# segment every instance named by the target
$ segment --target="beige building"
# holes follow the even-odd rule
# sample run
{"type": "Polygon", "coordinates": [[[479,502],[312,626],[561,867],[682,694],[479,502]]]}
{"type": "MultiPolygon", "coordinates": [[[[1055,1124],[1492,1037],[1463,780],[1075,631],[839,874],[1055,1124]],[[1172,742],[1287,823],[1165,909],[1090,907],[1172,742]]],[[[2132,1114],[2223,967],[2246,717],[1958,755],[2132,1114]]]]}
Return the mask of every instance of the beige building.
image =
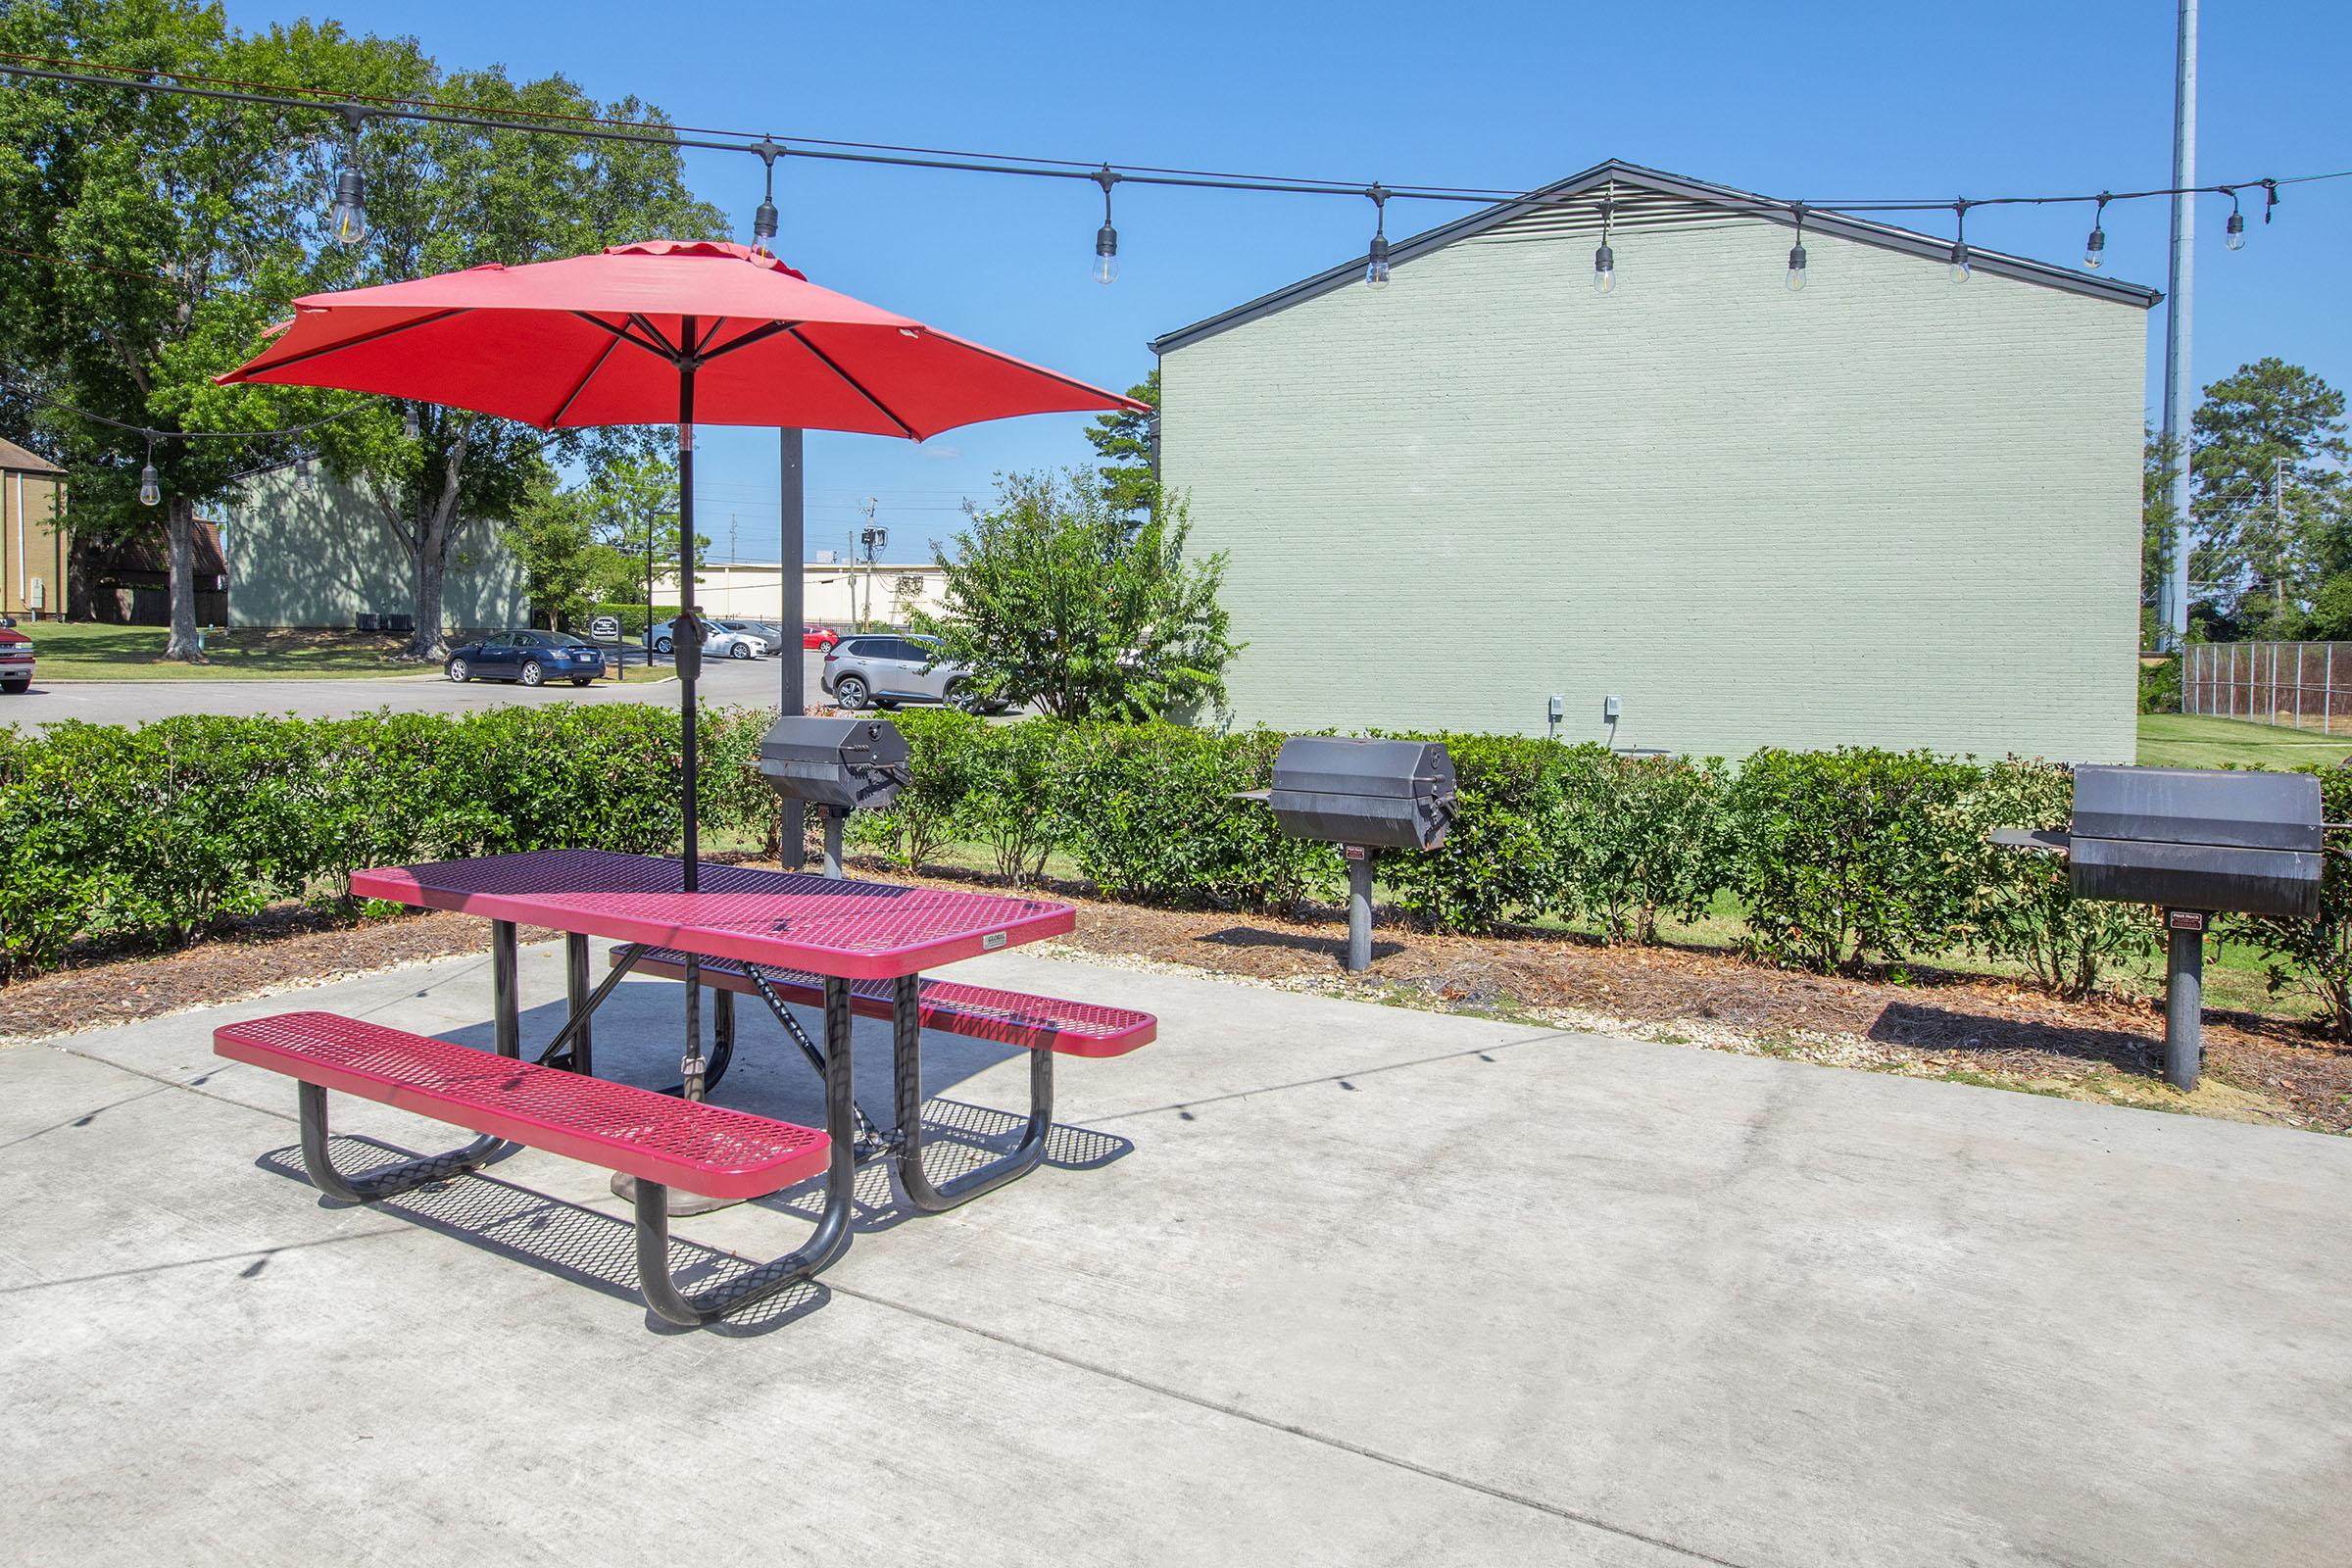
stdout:
{"type": "Polygon", "coordinates": [[[2133,755],[2147,287],[1980,250],[1958,284],[1946,267],[1953,239],[1809,213],[1801,289],[1788,287],[1793,213],[1748,194],[1614,163],[1394,245],[1392,282],[1373,290],[1359,258],[1160,339],[1162,479],[1191,498],[1195,550],[1231,552],[1225,601],[1246,650],[1228,674],[1237,716],[1289,729],[1387,727],[1507,731],[1737,757],[1765,744],[1808,748],[1849,743],[2127,762],[2133,755]],[[1605,215],[1616,268],[1611,291],[1592,286],[1605,215]]]}
{"type": "MultiPolygon", "coordinates": [[[[945,576],[935,562],[904,564],[808,564],[803,566],[804,621],[846,629],[862,623],[904,628],[915,609],[937,614],[945,606],[945,576]]],[[[712,618],[780,622],[783,579],[779,565],[771,563],[704,563],[698,570],[699,602],[705,613],[712,618]]],[[[656,595],[658,603],[677,604],[675,567],[665,576],[657,576],[656,595]]]]}
{"type": "Polygon", "coordinates": [[[0,614],[63,616],[67,613],[67,571],[71,550],[64,470],[18,444],[0,438],[0,614]]]}

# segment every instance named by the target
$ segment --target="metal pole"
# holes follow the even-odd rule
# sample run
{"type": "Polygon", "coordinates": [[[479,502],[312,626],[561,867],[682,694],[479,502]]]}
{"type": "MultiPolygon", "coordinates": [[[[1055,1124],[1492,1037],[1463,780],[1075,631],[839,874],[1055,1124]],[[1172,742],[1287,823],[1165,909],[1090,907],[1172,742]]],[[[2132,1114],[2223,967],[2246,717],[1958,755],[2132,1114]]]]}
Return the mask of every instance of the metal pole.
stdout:
{"type": "MultiPolygon", "coordinates": [[[[700,623],[694,609],[695,557],[694,501],[694,368],[681,364],[679,428],[680,535],[679,548],[681,617],[673,633],[674,662],[680,685],[682,741],[683,891],[697,892],[699,848],[697,683],[701,649],[700,623]]],[[[683,335],[690,353],[697,334],[697,318],[688,316],[683,321],[683,335]]],[[[690,1010],[698,989],[690,955],[687,981],[690,1010]]]]}
{"type": "Polygon", "coordinates": [[[2191,395],[2191,306],[2193,270],[2194,196],[2185,190],[2195,180],[2197,0],[2180,0],[2178,24],[2175,138],[2172,184],[2180,193],[2172,198],[2171,247],[2167,301],[2165,396],[2162,428],[2175,454],[2172,477],[2172,539],[2169,592],[2163,596],[2164,617],[2175,647],[2184,640],[2188,619],[2190,530],[2190,477],[2186,452],[2191,395]]]}
{"type": "Polygon", "coordinates": [[[573,1070],[592,1077],[594,1071],[592,1026],[588,1018],[582,1015],[591,996],[589,937],[583,933],[566,933],[566,994],[568,1014],[582,1018],[571,1037],[570,1054],[573,1070]]]}
{"type": "Polygon", "coordinates": [[[1371,959],[1373,858],[1369,848],[1348,845],[1344,852],[1349,858],[1348,945],[1345,967],[1352,973],[1367,970],[1371,959]]]}
{"type": "MultiPolygon", "coordinates": [[[[804,436],[800,429],[779,429],[781,632],[787,645],[780,652],[779,717],[796,716],[806,711],[805,648],[792,640],[792,628],[805,625],[805,575],[802,564],[805,548],[804,436]]],[[[796,798],[782,800],[779,843],[782,867],[797,870],[805,864],[804,804],[796,798]]]]}
{"type": "Polygon", "coordinates": [[[2330,642],[2323,646],[2327,649],[2324,679],[2323,735],[2332,734],[2332,663],[2334,643],[2330,642]]]}
{"type": "Polygon", "coordinates": [[[838,879],[844,875],[842,864],[843,842],[846,813],[829,808],[820,808],[823,830],[823,875],[838,879]]]}
{"type": "Polygon", "coordinates": [[[2165,1075],[2169,1083],[2181,1090],[2193,1090],[2197,1085],[2201,1045],[2201,996],[2205,916],[2200,913],[2167,910],[2169,944],[2165,1054],[2165,1075]],[[2193,920],[2195,929],[2184,929],[2173,922],[2184,918],[2193,920]]]}

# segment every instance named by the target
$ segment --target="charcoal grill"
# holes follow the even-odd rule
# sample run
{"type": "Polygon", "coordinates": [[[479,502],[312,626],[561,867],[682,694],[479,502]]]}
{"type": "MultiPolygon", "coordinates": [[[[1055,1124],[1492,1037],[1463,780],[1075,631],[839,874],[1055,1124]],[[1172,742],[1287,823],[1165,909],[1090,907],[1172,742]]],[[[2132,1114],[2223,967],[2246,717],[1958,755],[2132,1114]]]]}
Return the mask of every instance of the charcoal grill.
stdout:
{"type": "Polygon", "coordinates": [[[2083,765],[2075,770],[2073,810],[2068,830],[1998,829],[1992,840],[2008,847],[2057,852],[2068,858],[2070,891],[2078,898],[2157,906],[2168,936],[2166,1079],[2183,1090],[2195,1087],[2199,1067],[2204,932],[2216,911],[2306,920],[2318,915],[2324,859],[2321,793],[2318,779],[2308,774],[2083,765]]]}
{"type": "Polygon", "coordinates": [[[1286,739],[1275,760],[1270,790],[1248,792],[1245,798],[1267,803],[1284,834],[1341,845],[1349,872],[1349,925],[1346,969],[1359,972],[1370,965],[1372,866],[1380,849],[1432,851],[1442,846],[1456,812],[1456,781],[1449,755],[1443,743],[1315,736],[1286,739]]]}
{"type": "Polygon", "coordinates": [[[758,769],[781,798],[801,802],[817,811],[824,829],[824,875],[842,876],[841,858],[843,827],[853,809],[887,809],[910,779],[907,745],[893,723],[885,719],[819,716],[787,716],[779,719],[760,741],[758,769]]]}

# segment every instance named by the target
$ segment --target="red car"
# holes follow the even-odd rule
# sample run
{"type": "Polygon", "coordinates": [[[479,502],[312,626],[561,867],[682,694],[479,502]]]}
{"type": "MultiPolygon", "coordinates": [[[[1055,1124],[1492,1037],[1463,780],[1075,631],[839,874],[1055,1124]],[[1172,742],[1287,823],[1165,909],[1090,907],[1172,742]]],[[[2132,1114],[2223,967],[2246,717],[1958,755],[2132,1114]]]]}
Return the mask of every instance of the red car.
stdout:
{"type": "Polygon", "coordinates": [[[814,649],[829,650],[840,642],[839,634],[828,627],[816,625],[804,625],[804,649],[814,649]]]}
{"type": "Polygon", "coordinates": [[[34,666],[34,649],[30,638],[4,622],[0,622],[0,692],[15,694],[25,692],[31,682],[34,666]]]}

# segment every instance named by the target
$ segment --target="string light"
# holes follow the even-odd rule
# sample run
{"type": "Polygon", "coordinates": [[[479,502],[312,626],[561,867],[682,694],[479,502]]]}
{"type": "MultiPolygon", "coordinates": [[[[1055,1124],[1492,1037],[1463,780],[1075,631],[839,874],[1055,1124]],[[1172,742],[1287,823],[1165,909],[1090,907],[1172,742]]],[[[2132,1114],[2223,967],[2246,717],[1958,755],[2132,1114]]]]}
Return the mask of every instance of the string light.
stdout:
{"type": "Polygon", "coordinates": [[[161,496],[158,472],[153,463],[154,437],[149,435],[145,462],[141,471],[139,488],[137,493],[139,502],[142,506],[153,508],[160,504],[161,496]]]}
{"type": "Polygon", "coordinates": [[[368,231],[365,201],[364,177],[358,166],[359,138],[369,111],[358,105],[345,105],[341,110],[348,125],[344,159],[336,176],[335,198],[330,212],[329,228],[334,241],[348,250],[365,242],[368,231]]]}
{"type": "Polygon", "coordinates": [[[2225,227],[2225,245],[2231,252],[2242,250],[2245,243],[2244,222],[2236,192],[2231,190],[2230,197],[2232,208],[2225,227]]]}
{"type": "Polygon", "coordinates": [[[1792,208],[1795,224],[1795,242],[1788,254],[1786,287],[1791,292],[1801,292],[1806,284],[1806,253],[1803,243],[1803,227],[1805,208],[1800,204],[1792,208]]]}
{"type": "Polygon", "coordinates": [[[403,432],[406,439],[412,441],[419,440],[420,435],[420,420],[416,406],[413,403],[405,403],[404,408],[403,432]]]}
{"type": "Polygon", "coordinates": [[[1954,202],[1956,218],[1956,237],[1948,258],[1948,270],[1952,282],[1962,284],[1969,280],[1973,270],[1965,238],[1965,223],[1966,212],[1973,203],[1962,197],[1954,202]]]}
{"type": "Polygon", "coordinates": [[[2098,198],[2092,228],[2087,236],[2083,258],[2083,266],[2088,270],[2096,270],[2102,266],[2105,237],[2103,230],[2103,211],[2111,197],[2103,191],[2098,198]]]}
{"type": "Polygon", "coordinates": [[[1602,205],[1603,230],[1600,243],[1595,252],[1592,285],[1596,293],[1605,296],[1613,290],[1615,284],[1613,251],[1610,244],[1613,217],[1613,179],[1608,184],[1602,205]]]}
{"type": "Polygon", "coordinates": [[[1376,182],[1364,192],[1374,204],[1376,209],[1376,229],[1369,245],[1365,274],[1366,286],[1375,290],[1387,287],[1391,274],[1390,244],[1385,234],[1385,205],[1388,195],[1387,190],[1376,182]]]}
{"type": "MultiPolygon", "coordinates": [[[[768,195],[754,221],[757,238],[772,237],[772,158],[786,152],[769,137],[616,118],[517,109],[481,111],[429,99],[376,97],[143,68],[116,67],[68,59],[0,51],[0,75],[341,115],[349,128],[327,227],[338,244],[357,246],[368,238],[364,177],[358,165],[359,132],[367,120],[379,117],[503,132],[521,132],[686,150],[749,153],[768,160],[768,195]]],[[[1085,162],[821,138],[799,138],[790,154],[856,163],[964,172],[1095,180],[1105,192],[1104,221],[1098,233],[1094,276],[1105,283],[1117,277],[1117,235],[1110,217],[1110,185],[1122,181],[1215,190],[1362,196],[1367,187],[1342,180],[1292,178],[1138,165],[1089,167],[1085,162]]],[[[2103,208],[2110,202],[2194,194],[2225,194],[2232,200],[2231,249],[2243,247],[2239,192],[2259,185],[2265,192],[2264,223],[2272,222],[2280,185],[2352,178],[2347,170],[2218,184],[2084,194],[2000,196],[1953,202],[1927,198],[1831,198],[1796,203],[1726,192],[1724,206],[1752,213],[1903,213],[1954,208],[1964,221],[1966,207],[1988,205],[2097,204],[2092,233],[2101,243],[2085,246],[2085,267],[2103,247],[2103,208]]],[[[1414,200],[1558,209],[1578,205],[1584,192],[1550,194],[1460,186],[1420,185],[1386,189],[1385,194],[1414,200]]],[[[1963,235],[1956,239],[1950,264],[1955,281],[1965,281],[1973,270],[1963,235]]],[[[1596,290],[1613,288],[1612,266],[1594,270],[1596,290]]],[[[61,258],[33,258],[67,266],[85,265],[61,258]]],[[[1603,251],[1610,234],[1604,218],[1603,251]]]]}
{"type": "Polygon", "coordinates": [[[1119,271],[1117,253],[1118,237],[1112,221],[1111,205],[1111,188],[1122,178],[1105,164],[1092,175],[1102,188],[1103,200],[1103,222],[1098,231],[1092,276],[1098,284],[1107,285],[1115,281],[1119,271]]]}
{"type": "Polygon", "coordinates": [[[754,149],[761,158],[765,167],[765,182],[762,200],[756,211],[753,226],[756,249],[766,251],[771,249],[768,244],[778,232],[778,214],[772,197],[775,159],[785,151],[771,140],[764,137],[754,149]]]}

